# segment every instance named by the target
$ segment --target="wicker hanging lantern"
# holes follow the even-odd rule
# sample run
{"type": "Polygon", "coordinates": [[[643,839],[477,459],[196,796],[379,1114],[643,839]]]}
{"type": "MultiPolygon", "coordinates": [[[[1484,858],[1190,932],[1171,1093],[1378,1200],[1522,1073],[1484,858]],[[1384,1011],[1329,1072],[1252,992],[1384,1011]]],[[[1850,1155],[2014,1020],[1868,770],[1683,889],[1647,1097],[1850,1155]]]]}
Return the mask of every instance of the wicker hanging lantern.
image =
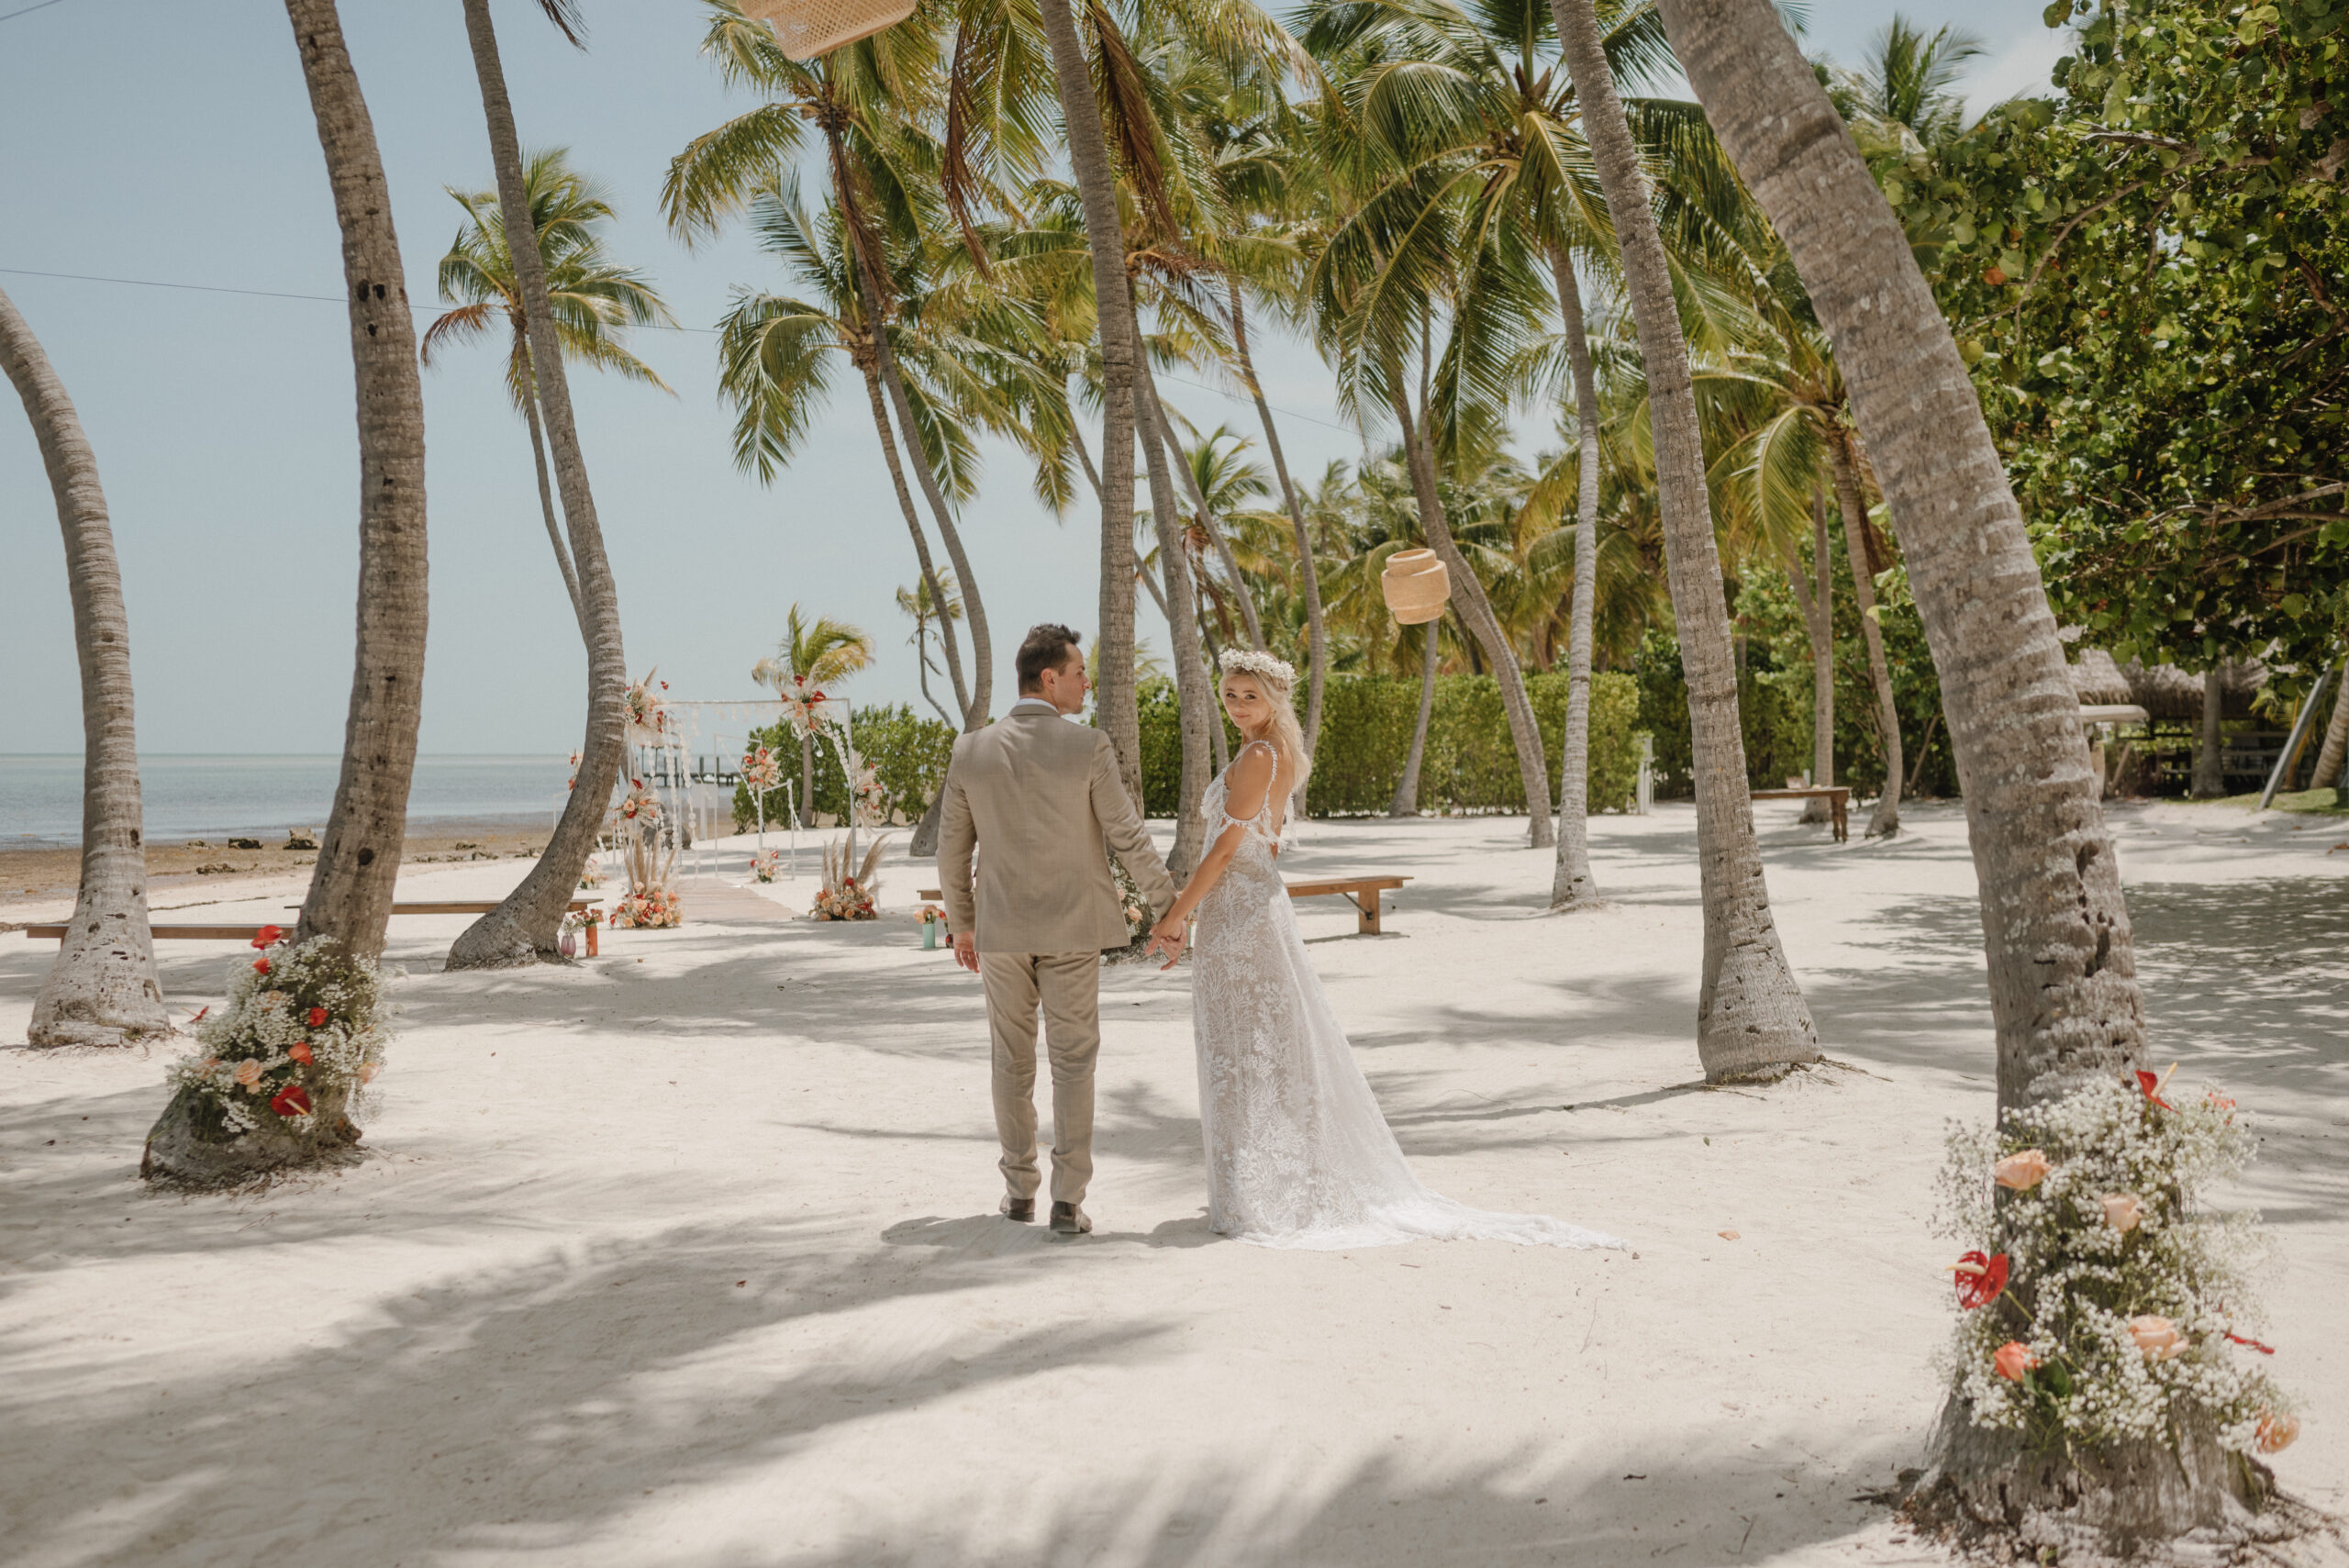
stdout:
{"type": "Polygon", "coordinates": [[[743,15],[770,24],[785,53],[796,60],[811,60],[859,40],[907,18],[914,10],[918,0],[740,0],[743,15]]]}
{"type": "Polygon", "coordinates": [[[1436,620],[1443,615],[1450,593],[1447,568],[1431,550],[1415,549],[1397,552],[1391,556],[1382,573],[1382,590],[1386,602],[1398,624],[1419,624],[1436,620]]]}

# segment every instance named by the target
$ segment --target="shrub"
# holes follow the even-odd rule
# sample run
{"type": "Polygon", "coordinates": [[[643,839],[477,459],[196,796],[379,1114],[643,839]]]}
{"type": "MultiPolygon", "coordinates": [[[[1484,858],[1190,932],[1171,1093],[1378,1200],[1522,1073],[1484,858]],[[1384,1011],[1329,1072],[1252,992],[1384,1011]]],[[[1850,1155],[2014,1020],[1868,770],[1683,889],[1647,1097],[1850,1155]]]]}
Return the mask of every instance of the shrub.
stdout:
{"type": "MultiPolygon", "coordinates": [[[[856,710],[851,736],[859,757],[874,768],[883,792],[885,810],[901,813],[909,821],[920,817],[942,784],[956,731],[940,720],[919,717],[906,705],[897,704],[856,710]]],[[[753,733],[751,743],[768,745],[774,751],[790,792],[780,786],[765,793],[764,815],[771,825],[786,819],[788,800],[798,793],[802,753],[799,739],[781,723],[753,733]]],[[[829,739],[818,738],[812,809],[844,820],[848,810],[848,792],[838,754],[829,739]]],[[[751,790],[738,784],[732,808],[737,831],[748,831],[755,819],[751,790]]]]}
{"type": "MultiPolygon", "coordinates": [[[[1408,756],[1419,700],[1419,682],[1408,678],[1338,675],[1330,678],[1307,807],[1315,816],[1384,814],[1408,756]]],[[[1419,806],[1429,812],[1523,812],[1527,805],[1497,683],[1488,676],[1439,676],[1420,777],[1419,806]]],[[[1603,671],[1593,679],[1588,786],[1592,811],[1626,810],[1632,801],[1638,768],[1637,692],[1632,676],[1603,671]]],[[[1147,814],[1163,817],[1175,810],[1180,765],[1179,713],[1171,683],[1146,682],[1141,694],[1142,767],[1147,814]]],[[[1569,684],[1563,673],[1531,675],[1527,683],[1556,788],[1569,684]]]]}

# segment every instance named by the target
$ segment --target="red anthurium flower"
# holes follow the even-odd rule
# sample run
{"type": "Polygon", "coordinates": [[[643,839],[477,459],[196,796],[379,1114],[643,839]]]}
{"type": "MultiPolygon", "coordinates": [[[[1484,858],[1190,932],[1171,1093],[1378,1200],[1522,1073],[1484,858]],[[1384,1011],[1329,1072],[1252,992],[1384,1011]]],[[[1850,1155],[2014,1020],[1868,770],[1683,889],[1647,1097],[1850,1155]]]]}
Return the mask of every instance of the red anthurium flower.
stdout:
{"type": "Polygon", "coordinates": [[[1962,1255],[1961,1261],[1954,1269],[1957,1295],[1962,1307],[1967,1310],[1977,1308],[1996,1299],[2005,1287],[2009,1276],[2010,1264],[2008,1254],[1987,1255],[1979,1250],[1971,1250],[1962,1255]]]}
{"type": "Polygon", "coordinates": [[[314,1052],[308,1041],[298,1041],[288,1049],[287,1055],[295,1062],[306,1065],[314,1062],[314,1052]]]}
{"type": "Polygon", "coordinates": [[[264,957],[255,960],[251,967],[256,973],[264,975],[269,973],[272,966],[268,958],[264,957]]]}
{"type": "Polygon", "coordinates": [[[2155,1106],[2166,1110],[2174,1108],[2158,1094],[2162,1084],[2162,1079],[2152,1072],[2140,1070],[2135,1073],[2136,1080],[2146,1099],[2155,1106]]]}
{"type": "Polygon", "coordinates": [[[2225,1338],[2232,1342],[2245,1346],[2266,1355],[2272,1355],[2276,1353],[2274,1349],[2255,1340],[2238,1335],[2230,1330],[2225,1332],[2225,1338]]]}
{"type": "Polygon", "coordinates": [[[312,1101],[306,1091],[298,1085],[288,1084],[270,1100],[271,1108],[283,1118],[309,1112],[312,1108],[312,1101]]]}
{"type": "Polygon", "coordinates": [[[310,1028],[320,1028],[327,1022],[328,1015],[327,1009],[314,1006],[308,1010],[306,1017],[310,1028]]]}
{"type": "Polygon", "coordinates": [[[257,949],[265,949],[282,940],[284,931],[273,923],[261,927],[250,945],[257,949]]]}

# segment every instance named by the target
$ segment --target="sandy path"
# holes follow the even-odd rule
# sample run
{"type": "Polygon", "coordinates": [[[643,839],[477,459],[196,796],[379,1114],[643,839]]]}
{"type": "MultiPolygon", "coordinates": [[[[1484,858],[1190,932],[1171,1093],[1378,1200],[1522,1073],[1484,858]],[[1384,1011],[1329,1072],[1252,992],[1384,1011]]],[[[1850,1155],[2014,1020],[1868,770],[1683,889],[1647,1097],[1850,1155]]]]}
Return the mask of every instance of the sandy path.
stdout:
{"type": "MultiPolygon", "coordinates": [[[[1932,1410],[1948,1247],[1926,1230],[1943,1121],[1987,1114],[1990,1062],[1971,872],[1955,808],[1926,806],[1899,844],[1832,846],[1770,814],[1764,831],[1786,940],[1842,1071],[1757,1093],[1692,1088],[1697,913],[1690,811],[1594,823],[1598,876],[1619,907],[1562,922],[1537,915],[1547,866],[1506,819],[1318,828],[1296,873],[1380,867],[1413,873],[1385,938],[1360,940],[1338,901],[1303,906],[1311,948],[1402,1142],[1433,1187],[1482,1207],[1538,1208],[1630,1237],[1638,1257],[1468,1244],[1285,1254],[1222,1242],[1204,1230],[1186,975],[1108,974],[1094,1238],[1064,1244],[996,1218],[980,995],[902,917],[852,929],[796,920],[608,935],[603,960],[573,971],[449,976],[429,971],[462,919],[395,925],[405,1022],[362,1168],[244,1200],[154,1198],[131,1178],[163,1056],[0,1054],[0,1561],[15,1565],[379,1564],[1328,1564],[1938,1561],[1855,1497],[1912,1462],[1932,1410]]],[[[2118,814],[2152,1010],[2164,1044],[2266,1119],[2269,1154],[2247,1184],[2278,1240],[2272,1334],[2310,1419],[2281,1473],[2314,1501],[2349,1507],[2349,1357],[2338,1344],[2349,1293],[2349,1053],[2342,1037],[2349,922],[2329,832],[2185,807],[2118,814]]],[[[0,937],[0,1040],[20,1039],[47,947],[0,937]]],[[[402,892],[487,896],[517,865],[413,867],[402,892]]],[[[229,949],[173,943],[164,962],[175,1002],[214,991],[229,949]]],[[[929,870],[896,864],[884,900],[903,906],[929,870]]]]}

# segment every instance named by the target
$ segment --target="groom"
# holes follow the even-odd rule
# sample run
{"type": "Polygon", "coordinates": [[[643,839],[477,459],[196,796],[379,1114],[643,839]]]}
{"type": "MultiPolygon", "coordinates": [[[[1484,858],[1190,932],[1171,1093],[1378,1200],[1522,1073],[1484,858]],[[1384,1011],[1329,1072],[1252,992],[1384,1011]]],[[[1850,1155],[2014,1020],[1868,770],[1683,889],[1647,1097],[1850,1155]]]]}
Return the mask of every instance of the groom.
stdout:
{"type": "Polygon", "coordinates": [[[1032,1221],[1039,1177],[1033,1088],[1040,1006],[1052,1082],[1053,1129],[1051,1229],[1067,1236],[1093,1228],[1081,1205],[1092,1171],[1095,1062],[1098,1046],[1098,973],[1102,950],[1126,946],[1130,937],[1107,857],[1113,849],[1154,913],[1173,906],[1176,893],[1120,780],[1107,734],[1066,720],[1084,706],[1088,683],[1076,632],[1049,623],[1030,628],[1015,659],[1020,697],[1000,722],[956,740],[945,785],[938,862],[957,961],[984,978],[993,1047],[993,1099],[1008,1190],[999,1211],[1017,1221],[1032,1221]],[[973,851],[983,844],[974,888],[973,851]]]}

